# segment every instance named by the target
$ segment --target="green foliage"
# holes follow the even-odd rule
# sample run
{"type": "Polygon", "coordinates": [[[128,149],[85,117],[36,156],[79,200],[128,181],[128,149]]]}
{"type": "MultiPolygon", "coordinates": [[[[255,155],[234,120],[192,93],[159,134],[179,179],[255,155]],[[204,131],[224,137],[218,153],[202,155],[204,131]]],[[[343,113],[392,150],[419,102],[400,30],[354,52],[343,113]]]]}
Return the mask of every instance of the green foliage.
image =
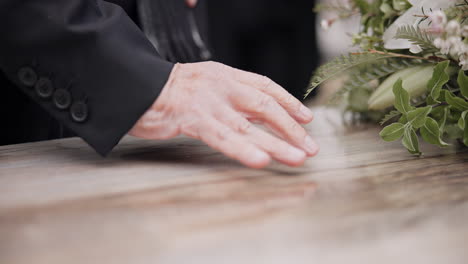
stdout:
{"type": "MultiPolygon", "coordinates": [[[[411,154],[421,155],[419,140],[444,148],[454,141],[468,145],[468,77],[460,66],[460,57],[452,54],[443,54],[434,44],[434,38],[439,37],[446,38],[447,36],[433,35],[423,28],[430,22],[426,12],[431,8],[422,7],[420,25],[416,27],[412,24],[403,25],[398,29],[394,38],[407,40],[423,50],[417,55],[411,54],[408,49],[388,51],[384,47],[383,34],[395,20],[412,7],[408,0],[349,0],[350,5],[336,5],[332,8],[339,13],[337,19],[357,14],[361,16],[360,31],[352,35],[353,44],[360,46],[362,52],[342,56],[319,68],[313,77],[306,95],[325,81],[348,74],[348,78],[336,94],[333,101],[346,95],[348,100],[345,109],[355,112],[359,112],[359,116],[382,116],[381,125],[386,125],[380,133],[382,139],[389,142],[399,140],[411,154]]],[[[458,0],[453,2],[453,7],[443,10],[447,16],[447,21],[456,20],[463,26],[468,24],[468,0],[458,0]]],[[[461,36],[464,43],[468,44],[468,37],[461,36]]]]}
{"type": "Polygon", "coordinates": [[[400,79],[394,84],[393,91],[395,98],[395,107],[397,110],[393,111],[387,118],[387,120],[391,119],[399,115],[402,115],[399,122],[391,124],[383,129],[380,134],[381,138],[385,141],[394,141],[403,137],[402,143],[411,154],[420,155],[421,153],[419,149],[419,141],[417,136],[417,132],[420,131],[422,137],[426,142],[444,147],[449,145],[442,140],[443,129],[442,131],[440,125],[444,126],[447,118],[448,110],[442,110],[434,111],[436,115],[441,116],[444,120],[440,124],[435,120],[429,116],[433,110],[433,106],[429,106],[415,107],[410,104],[410,100],[408,92],[402,87],[402,80],[400,79]]]}
{"type": "Polygon", "coordinates": [[[452,108],[460,111],[464,111],[468,110],[468,102],[462,98],[456,96],[451,93],[450,91],[446,90],[445,91],[445,97],[446,101],[452,108]]]}
{"type": "Polygon", "coordinates": [[[450,108],[447,106],[442,106],[444,107],[439,107],[432,111],[434,117],[435,117],[439,120],[438,123],[441,136],[444,132],[448,117],[450,114],[450,108]],[[437,114],[437,112],[441,112],[441,114],[437,114]],[[442,112],[441,110],[442,108],[442,112]]]}
{"type": "Polygon", "coordinates": [[[403,135],[405,130],[405,125],[400,123],[395,123],[385,127],[380,133],[380,137],[381,135],[382,139],[388,142],[399,140],[403,135]]]}
{"type": "Polygon", "coordinates": [[[396,82],[393,87],[393,92],[395,96],[395,101],[394,105],[397,110],[403,114],[407,114],[407,113],[415,108],[410,105],[410,98],[408,92],[403,88],[402,83],[402,79],[400,78],[396,82]]]}
{"type": "Polygon", "coordinates": [[[450,62],[448,60],[446,61],[441,62],[434,67],[434,72],[432,77],[428,84],[428,89],[429,93],[428,102],[429,104],[436,103],[440,103],[440,101],[438,101],[441,91],[442,87],[450,80],[450,78],[447,72],[448,67],[450,62]]]}
{"type": "Polygon", "coordinates": [[[392,111],[385,115],[383,119],[380,121],[380,125],[383,125],[396,118],[401,116],[402,115],[399,111],[395,110],[392,110],[392,111]]]}
{"type": "Polygon", "coordinates": [[[433,42],[434,40],[432,36],[424,32],[418,28],[414,27],[410,25],[406,25],[399,28],[398,29],[395,38],[400,39],[405,39],[416,45],[419,45],[425,52],[429,53],[433,53],[438,51],[439,49],[434,46],[433,42]]]}
{"type": "Polygon", "coordinates": [[[343,5],[343,4],[338,1],[328,1],[326,2],[317,4],[314,9],[314,12],[323,12],[321,11],[334,12],[341,19],[345,19],[353,16],[357,14],[356,9],[356,8],[352,6],[348,7],[343,5]]]}
{"type": "Polygon", "coordinates": [[[425,107],[418,108],[416,109],[408,112],[406,116],[407,116],[407,120],[410,125],[414,128],[420,128],[425,124],[427,117],[431,111],[432,110],[432,106],[427,106],[425,107]]]}
{"type": "Polygon", "coordinates": [[[397,55],[391,54],[383,54],[367,52],[365,53],[352,53],[346,56],[344,55],[336,58],[332,61],[318,68],[312,78],[308,90],[306,91],[305,98],[316,88],[321,84],[326,81],[334,78],[341,75],[346,72],[355,68],[366,65],[371,64],[375,64],[386,59],[398,57],[397,55]]]}
{"type": "Polygon", "coordinates": [[[359,9],[361,14],[364,14],[369,12],[370,6],[369,2],[365,0],[355,0],[355,3],[356,5],[359,9]]]}
{"type": "Polygon", "coordinates": [[[423,139],[427,142],[431,144],[437,145],[441,147],[445,147],[449,145],[441,139],[441,130],[438,123],[433,118],[427,117],[426,120],[425,124],[421,128],[420,132],[423,139]]]}
{"type": "Polygon", "coordinates": [[[410,126],[406,126],[404,132],[402,143],[407,149],[411,154],[420,155],[421,153],[419,149],[419,141],[414,128],[410,126]]]}
{"type": "Polygon", "coordinates": [[[460,129],[464,130],[466,126],[466,121],[468,110],[462,113],[460,118],[458,122],[458,127],[459,125],[460,129]]]}
{"type": "Polygon", "coordinates": [[[463,70],[460,70],[458,75],[457,82],[460,88],[461,94],[466,98],[468,98],[468,78],[465,74],[463,70]]]}
{"type": "Polygon", "coordinates": [[[412,59],[400,58],[390,58],[392,59],[381,60],[379,64],[370,63],[361,67],[357,67],[353,70],[350,71],[349,78],[339,90],[333,96],[330,101],[333,103],[337,102],[340,99],[345,95],[355,90],[359,90],[364,88],[368,88],[370,82],[386,77],[396,72],[404,69],[409,68],[421,63],[421,61],[416,60],[412,59]]]}
{"type": "Polygon", "coordinates": [[[454,19],[459,21],[464,25],[468,24],[468,1],[462,0],[458,0],[454,6],[454,7],[448,9],[444,12],[447,14],[448,19],[454,19]]]}

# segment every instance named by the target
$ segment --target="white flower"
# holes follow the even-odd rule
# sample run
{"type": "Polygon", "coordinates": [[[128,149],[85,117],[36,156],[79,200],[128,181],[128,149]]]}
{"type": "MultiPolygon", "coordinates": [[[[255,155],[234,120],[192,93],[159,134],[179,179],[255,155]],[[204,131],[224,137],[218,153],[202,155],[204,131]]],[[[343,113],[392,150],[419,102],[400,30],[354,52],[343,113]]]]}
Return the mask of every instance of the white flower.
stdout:
{"type": "Polygon", "coordinates": [[[453,37],[449,37],[446,41],[450,47],[450,55],[455,57],[456,56],[463,52],[464,45],[462,39],[459,37],[451,36],[453,37]]]}
{"type": "Polygon", "coordinates": [[[440,52],[445,55],[447,55],[450,51],[450,43],[448,41],[441,38],[436,38],[434,41],[434,46],[440,49],[440,52]]]}
{"type": "Polygon", "coordinates": [[[413,45],[415,44],[411,45],[410,50],[411,53],[416,54],[417,54],[423,51],[421,47],[418,45],[413,45]]]}
{"type": "Polygon", "coordinates": [[[387,49],[409,49],[411,45],[411,41],[400,39],[396,39],[394,38],[399,27],[408,25],[416,27],[418,26],[423,29],[428,28],[431,21],[428,19],[422,23],[420,23],[421,19],[418,15],[422,15],[422,10],[425,10],[426,14],[429,15],[436,12],[430,12],[430,10],[439,10],[439,11],[454,5],[456,2],[449,0],[413,0],[409,2],[414,5],[408,10],[393,23],[385,32],[383,38],[385,45],[383,46],[387,49]]]}
{"type": "Polygon", "coordinates": [[[436,10],[436,11],[430,13],[428,16],[432,23],[431,22],[431,27],[435,28],[444,27],[447,22],[447,18],[444,12],[440,10],[436,10]]]}
{"type": "Polygon", "coordinates": [[[452,20],[446,25],[445,30],[447,34],[453,36],[457,36],[461,34],[461,28],[460,24],[456,21],[454,20],[452,20]]]}

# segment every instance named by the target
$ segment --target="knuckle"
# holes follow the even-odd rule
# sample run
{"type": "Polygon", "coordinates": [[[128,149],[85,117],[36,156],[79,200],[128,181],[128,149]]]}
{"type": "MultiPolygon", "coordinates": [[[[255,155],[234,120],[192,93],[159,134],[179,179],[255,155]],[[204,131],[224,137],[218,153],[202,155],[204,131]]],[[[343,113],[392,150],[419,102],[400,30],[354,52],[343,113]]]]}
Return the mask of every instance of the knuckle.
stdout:
{"type": "Polygon", "coordinates": [[[183,134],[187,136],[195,138],[199,138],[199,127],[198,122],[190,122],[179,126],[178,130],[183,134]]]}
{"type": "Polygon", "coordinates": [[[300,125],[296,122],[291,122],[289,126],[289,129],[293,132],[297,134],[301,132],[302,132],[303,129],[301,125],[300,125]]]}
{"type": "Polygon", "coordinates": [[[274,103],[274,99],[271,97],[267,95],[262,95],[258,97],[253,106],[253,109],[255,112],[262,113],[266,112],[274,103]]]}
{"type": "Polygon", "coordinates": [[[301,106],[299,101],[294,97],[293,96],[288,94],[289,95],[287,95],[280,97],[280,101],[284,103],[285,105],[286,106],[294,109],[295,110],[299,110],[300,106],[301,106]]]}
{"type": "Polygon", "coordinates": [[[238,133],[245,134],[249,133],[252,127],[252,124],[249,122],[245,120],[246,121],[242,120],[235,122],[234,129],[234,130],[238,132],[238,133]]]}
{"type": "Polygon", "coordinates": [[[298,123],[296,122],[292,122],[289,126],[289,130],[292,136],[298,140],[300,141],[304,139],[307,135],[307,133],[303,127],[298,123]]]}

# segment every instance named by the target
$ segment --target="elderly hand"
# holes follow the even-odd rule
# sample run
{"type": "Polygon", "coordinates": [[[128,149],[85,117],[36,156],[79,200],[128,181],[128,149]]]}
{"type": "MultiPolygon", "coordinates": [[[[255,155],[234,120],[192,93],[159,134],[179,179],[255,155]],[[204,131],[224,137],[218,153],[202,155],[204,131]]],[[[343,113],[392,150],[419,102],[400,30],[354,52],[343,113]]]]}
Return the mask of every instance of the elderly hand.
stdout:
{"type": "Polygon", "coordinates": [[[190,64],[177,64],[174,68],[165,87],[154,104],[141,118],[130,132],[133,136],[149,139],[168,139],[182,134],[203,141],[210,146],[252,168],[262,168],[268,165],[272,158],[278,161],[291,166],[299,166],[303,164],[307,156],[315,156],[320,148],[299,123],[305,124],[311,122],[313,118],[312,112],[281,87],[265,77],[235,69],[219,63],[211,62],[202,62],[190,64]],[[271,134],[253,125],[253,122],[262,124],[272,130],[278,137],[271,134]]]}

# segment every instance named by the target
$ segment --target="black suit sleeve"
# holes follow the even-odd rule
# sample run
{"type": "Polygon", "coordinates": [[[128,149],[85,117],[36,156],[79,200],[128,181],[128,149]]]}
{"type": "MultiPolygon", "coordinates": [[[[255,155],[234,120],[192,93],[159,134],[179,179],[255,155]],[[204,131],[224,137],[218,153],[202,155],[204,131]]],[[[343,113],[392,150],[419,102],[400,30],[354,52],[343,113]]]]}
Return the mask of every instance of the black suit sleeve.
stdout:
{"type": "MultiPolygon", "coordinates": [[[[11,82],[33,99],[63,124],[83,139],[102,155],[107,154],[132,127],[141,116],[154,102],[167,80],[173,65],[161,59],[152,45],[140,30],[119,6],[99,0],[0,0],[0,68],[11,82]]],[[[18,109],[11,109],[13,115],[18,109]]]]}

